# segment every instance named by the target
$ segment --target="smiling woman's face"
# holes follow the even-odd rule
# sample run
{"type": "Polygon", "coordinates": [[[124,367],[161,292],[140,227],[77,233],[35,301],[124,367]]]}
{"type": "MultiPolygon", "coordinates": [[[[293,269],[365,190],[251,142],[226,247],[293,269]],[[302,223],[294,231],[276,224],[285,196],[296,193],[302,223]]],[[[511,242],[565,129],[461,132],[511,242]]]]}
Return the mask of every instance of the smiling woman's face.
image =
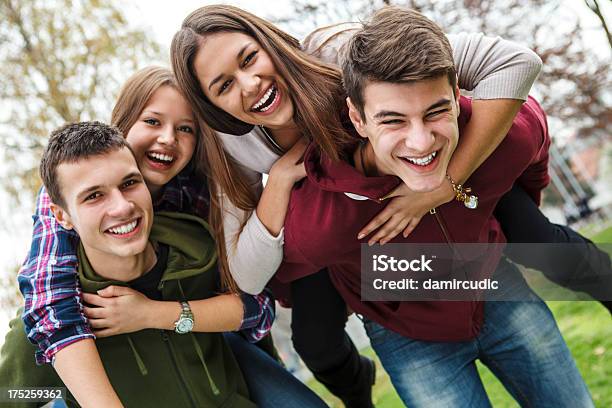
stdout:
{"type": "Polygon", "coordinates": [[[125,137],[134,152],[143,176],[151,192],[155,196],[163,186],[183,170],[190,160],[194,152],[196,144],[196,127],[191,108],[187,102],[177,90],[171,86],[165,85],[155,91],[146,105],[137,121],[132,126],[125,137]]]}
{"type": "Polygon", "coordinates": [[[281,129],[293,125],[294,107],[285,81],[278,73],[269,55],[254,38],[239,32],[221,32],[208,35],[203,39],[194,61],[194,67],[201,87],[205,94],[213,104],[241,121],[254,125],[262,125],[270,129],[281,129]]]}

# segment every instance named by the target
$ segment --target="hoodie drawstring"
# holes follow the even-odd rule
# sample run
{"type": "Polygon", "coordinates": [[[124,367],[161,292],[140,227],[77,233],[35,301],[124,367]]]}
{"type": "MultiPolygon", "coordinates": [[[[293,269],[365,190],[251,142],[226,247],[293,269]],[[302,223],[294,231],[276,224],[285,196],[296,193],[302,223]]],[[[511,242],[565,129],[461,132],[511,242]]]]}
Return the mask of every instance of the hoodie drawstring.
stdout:
{"type": "Polygon", "coordinates": [[[194,347],[199,358],[206,373],[212,391],[214,395],[219,395],[220,391],[213,380],[211,376],[204,358],[202,350],[193,333],[189,333],[193,343],[194,347]]]}
{"type": "Polygon", "coordinates": [[[130,346],[140,371],[143,376],[145,376],[148,374],[148,370],[137,350],[130,336],[128,335],[127,334],[127,339],[130,346]]]}
{"type": "MultiPolygon", "coordinates": [[[[206,363],[204,357],[202,350],[197,340],[191,331],[189,334],[192,340],[194,347],[204,369],[208,379],[212,391],[214,395],[219,395],[220,391],[213,380],[211,376],[206,363]]],[[[181,295],[183,299],[186,299],[180,280],[177,280],[179,290],[181,295]]]]}

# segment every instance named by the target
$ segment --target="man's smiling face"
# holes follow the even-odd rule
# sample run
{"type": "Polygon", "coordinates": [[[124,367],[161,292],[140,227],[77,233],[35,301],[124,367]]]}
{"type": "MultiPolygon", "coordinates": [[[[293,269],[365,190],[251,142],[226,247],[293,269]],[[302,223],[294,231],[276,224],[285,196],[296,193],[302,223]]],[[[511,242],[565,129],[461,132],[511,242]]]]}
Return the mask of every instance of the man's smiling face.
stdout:
{"type": "Polygon", "coordinates": [[[151,197],[132,153],[126,147],[100,155],[93,156],[70,163],[62,163],[57,168],[57,176],[60,181],[61,193],[65,203],[64,209],[53,203],[52,209],[59,222],[66,228],[74,228],[79,236],[90,261],[111,257],[126,257],[141,254],[147,245],[153,219],[153,214],[151,197]]]}
{"type": "Polygon", "coordinates": [[[425,192],[432,191],[440,186],[445,178],[449,161],[457,145],[458,140],[459,90],[450,85],[447,75],[443,75],[438,78],[407,83],[368,82],[363,89],[365,119],[349,101],[349,115],[356,129],[362,137],[368,138],[374,150],[376,167],[379,173],[397,175],[412,191],[425,192]]]}

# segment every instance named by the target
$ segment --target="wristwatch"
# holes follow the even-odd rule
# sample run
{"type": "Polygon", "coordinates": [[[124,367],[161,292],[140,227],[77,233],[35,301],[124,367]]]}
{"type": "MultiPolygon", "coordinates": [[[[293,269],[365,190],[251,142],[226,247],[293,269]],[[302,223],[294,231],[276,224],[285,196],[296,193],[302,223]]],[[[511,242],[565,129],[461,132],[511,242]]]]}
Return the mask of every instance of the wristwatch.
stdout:
{"type": "Polygon", "coordinates": [[[182,309],[178,319],[174,324],[175,328],[175,332],[179,334],[184,334],[188,333],[192,331],[194,325],[194,321],[193,314],[189,305],[186,301],[180,301],[181,309],[182,309]]]}

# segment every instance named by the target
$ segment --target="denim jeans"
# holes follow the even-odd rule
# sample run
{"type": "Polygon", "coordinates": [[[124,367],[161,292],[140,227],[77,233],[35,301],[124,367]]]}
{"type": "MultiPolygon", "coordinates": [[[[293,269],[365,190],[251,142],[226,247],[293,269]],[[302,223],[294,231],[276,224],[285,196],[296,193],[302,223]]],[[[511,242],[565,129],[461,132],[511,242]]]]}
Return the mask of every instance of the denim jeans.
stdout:
{"type": "Polygon", "coordinates": [[[316,394],[261,349],[250,343],[236,333],[224,333],[225,338],[233,352],[244,377],[252,401],[256,403],[259,408],[293,407],[298,408],[322,408],[327,406],[316,394]]]}
{"type": "Polygon", "coordinates": [[[500,281],[513,275],[514,286],[511,290],[524,290],[527,301],[487,301],[484,306],[484,323],[479,335],[469,342],[430,342],[409,339],[365,318],[364,324],[372,345],[400,397],[408,407],[492,407],[475,366],[476,358],[489,368],[522,407],[586,408],[594,406],[588,390],[546,304],[530,290],[522,278],[517,278],[518,269],[503,259],[495,275],[500,281]]]}

